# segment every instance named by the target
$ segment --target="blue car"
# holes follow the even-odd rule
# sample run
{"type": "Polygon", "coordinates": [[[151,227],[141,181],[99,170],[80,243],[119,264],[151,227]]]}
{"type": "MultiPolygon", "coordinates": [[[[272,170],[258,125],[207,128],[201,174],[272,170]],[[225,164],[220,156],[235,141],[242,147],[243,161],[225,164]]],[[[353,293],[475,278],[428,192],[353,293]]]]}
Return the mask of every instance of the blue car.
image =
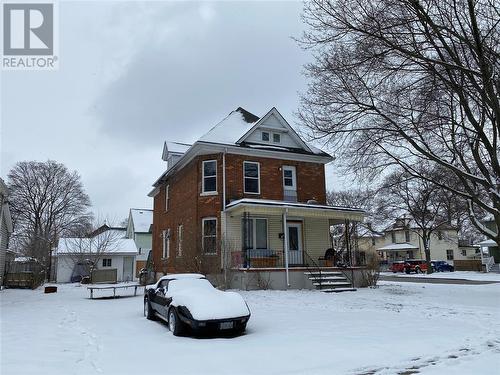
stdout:
{"type": "Polygon", "coordinates": [[[431,264],[434,272],[446,272],[444,271],[452,272],[454,271],[454,267],[445,261],[431,261],[431,264]]]}

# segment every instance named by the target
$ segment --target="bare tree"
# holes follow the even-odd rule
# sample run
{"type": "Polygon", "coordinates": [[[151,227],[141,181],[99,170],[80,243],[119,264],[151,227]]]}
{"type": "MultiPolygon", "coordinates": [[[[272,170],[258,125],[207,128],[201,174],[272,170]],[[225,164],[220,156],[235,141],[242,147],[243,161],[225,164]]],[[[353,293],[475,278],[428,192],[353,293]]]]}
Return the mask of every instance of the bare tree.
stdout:
{"type": "Polygon", "coordinates": [[[14,226],[14,241],[18,250],[31,257],[35,258],[43,264],[48,275],[50,276],[51,258],[51,250],[55,245],[59,237],[78,232],[88,228],[91,216],[88,210],[90,206],[90,200],[85,192],[79,176],[76,171],[71,172],[62,164],[50,160],[46,162],[26,161],[17,163],[8,174],[8,184],[10,192],[10,200],[14,226]]]}
{"type": "Polygon", "coordinates": [[[316,60],[306,68],[310,79],[309,90],[303,95],[299,117],[314,138],[322,138],[331,145],[344,165],[362,177],[374,178],[382,173],[389,174],[393,165],[403,169],[412,177],[429,178],[420,174],[418,165],[430,161],[454,174],[461,184],[451,186],[439,175],[428,181],[463,198],[468,204],[470,220],[482,234],[500,243],[500,232],[494,232],[481,223],[482,213],[491,214],[500,228],[500,48],[500,4],[494,0],[314,0],[305,3],[303,19],[308,28],[300,42],[312,51],[316,60]]]}
{"type": "Polygon", "coordinates": [[[418,178],[407,172],[395,172],[387,177],[379,192],[379,196],[377,200],[377,209],[379,217],[394,220],[403,218],[407,230],[413,232],[421,239],[424,249],[428,272],[432,273],[430,253],[431,236],[437,231],[452,226],[456,228],[463,212],[458,203],[451,202],[443,193],[443,189],[431,182],[435,175],[442,172],[427,166],[419,166],[418,173],[429,178],[424,179],[418,178]]]}
{"type": "Polygon", "coordinates": [[[365,222],[353,222],[347,221],[341,224],[333,225],[331,229],[331,233],[334,247],[339,256],[343,258],[345,262],[352,265],[361,263],[361,254],[359,251],[357,241],[361,232],[371,231],[371,225],[375,219],[374,201],[376,194],[376,190],[351,189],[353,190],[328,191],[326,195],[327,205],[344,207],[359,208],[365,211],[365,222]]]}
{"type": "Polygon", "coordinates": [[[96,270],[102,259],[107,257],[120,250],[120,239],[124,238],[124,232],[111,229],[103,231],[97,231],[98,227],[96,224],[93,230],[82,233],[76,237],[67,237],[59,239],[58,250],[59,259],[67,263],[66,265],[72,267],[78,264],[87,267],[87,273],[90,275],[95,268],[96,270]]]}

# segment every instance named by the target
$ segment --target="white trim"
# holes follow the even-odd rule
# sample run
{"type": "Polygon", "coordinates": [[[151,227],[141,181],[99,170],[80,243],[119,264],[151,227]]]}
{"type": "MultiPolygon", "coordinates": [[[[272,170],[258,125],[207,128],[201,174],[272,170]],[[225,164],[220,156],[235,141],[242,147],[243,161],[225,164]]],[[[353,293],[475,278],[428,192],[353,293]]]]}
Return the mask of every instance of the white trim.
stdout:
{"type": "Polygon", "coordinates": [[[163,251],[162,255],[164,259],[168,259],[170,255],[170,233],[169,229],[163,231],[163,251]]]}
{"type": "Polygon", "coordinates": [[[179,224],[178,226],[177,235],[177,257],[182,257],[182,251],[183,233],[183,224],[179,224]]]}
{"type": "Polygon", "coordinates": [[[169,208],[170,195],[169,192],[169,184],[165,185],[165,212],[168,212],[169,208]]]}
{"type": "Polygon", "coordinates": [[[246,132],[241,138],[236,141],[236,144],[239,144],[246,140],[249,136],[251,134],[263,123],[271,116],[274,115],[276,116],[278,120],[284,128],[289,130],[291,138],[295,140],[298,144],[302,146],[303,149],[309,152],[313,152],[309,147],[300,137],[279,112],[274,106],[268,113],[261,118],[253,125],[251,129],[246,132]]]}
{"type": "Polygon", "coordinates": [[[260,195],[261,191],[260,176],[260,162],[258,162],[246,160],[247,161],[243,161],[243,188],[244,194],[251,194],[260,195]],[[253,179],[257,179],[258,183],[258,191],[256,192],[250,192],[246,191],[245,182],[245,178],[253,179]],[[245,175],[245,164],[257,164],[257,174],[258,174],[257,178],[253,177],[246,177],[245,175]]]}
{"type": "Polygon", "coordinates": [[[204,192],[200,193],[200,196],[213,196],[218,195],[218,192],[216,191],[212,192],[204,192]]]}
{"type": "MultiPolygon", "coordinates": [[[[202,218],[202,226],[201,230],[202,244],[202,253],[205,255],[216,255],[217,253],[217,217],[204,217],[206,218],[202,218]],[[210,220],[215,220],[215,251],[213,252],[205,252],[204,245],[204,237],[205,239],[204,228],[205,222],[210,220]]],[[[206,236],[209,237],[214,237],[212,236],[206,236]]]]}
{"type": "Polygon", "coordinates": [[[206,194],[210,193],[213,194],[217,194],[217,184],[218,180],[217,175],[217,160],[215,159],[211,159],[209,160],[203,160],[202,163],[202,194],[206,194]],[[205,176],[205,163],[211,163],[213,162],[215,163],[215,182],[216,180],[215,186],[215,190],[205,190],[205,178],[213,178],[214,176],[213,175],[209,176],[205,176]]]}
{"type": "Polygon", "coordinates": [[[294,166],[284,165],[282,168],[282,178],[283,188],[284,190],[297,191],[297,178],[296,167],[294,166]],[[285,183],[285,171],[287,170],[292,171],[292,181],[293,185],[291,186],[286,186],[285,183]]]}

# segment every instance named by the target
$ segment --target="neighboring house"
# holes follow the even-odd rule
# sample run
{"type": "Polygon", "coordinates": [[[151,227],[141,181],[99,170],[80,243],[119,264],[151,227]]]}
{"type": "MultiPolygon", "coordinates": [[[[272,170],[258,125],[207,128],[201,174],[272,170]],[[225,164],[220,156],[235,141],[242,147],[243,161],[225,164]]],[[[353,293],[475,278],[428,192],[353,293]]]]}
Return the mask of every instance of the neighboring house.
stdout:
{"type": "Polygon", "coordinates": [[[12,221],[9,207],[8,198],[8,191],[7,187],[2,179],[0,179],[0,286],[3,285],[5,270],[6,259],[9,253],[12,253],[8,250],[9,244],[9,239],[11,234],[13,230],[12,225],[12,221]]]}
{"type": "MultiPolygon", "coordinates": [[[[419,234],[421,230],[414,226],[409,219],[398,219],[390,226],[381,232],[377,232],[367,233],[362,237],[358,239],[358,246],[362,251],[375,250],[379,253],[383,261],[390,263],[394,261],[409,259],[425,259],[425,253],[423,243],[419,234]]],[[[431,235],[430,246],[431,260],[445,260],[452,264],[456,260],[465,260],[473,258],[476,253],[476,249],[469,245],[459,246],[458,232],[456,228],[448,225],[443,225],[431,235]]]]}
{"type": "Polygon", "coordinates": [[[134,239],[125,238],[126,231],[125,228],[117,228],[107,226],[108,230],[102,226],[88,237],[80,238],[60,238],[55,252],[56,262],[56,281],[59,283],[71,282],[73,277],[79,275],[84,267],[91,263],[95,264],[96,268],[100,270],[116,270],[116,281],[131,281],[135,279],[136,269],[136,257],[138,253],[134,239]]]}
{"type": "Polygon", "coordinates": [[[192,145],[165,142],[163,158],[167,163],[167,169],[158,179],[149,195],[154,197],[153,232],[152,245],[155,271],[159,274],[175,272],[198,271],[214,275],[230,269],[234,272],[245,269],[274,270],[273,279],[275,288],[304,286],[304,267],[313,267],[331,246],[330,225],[363,220],[364,212],[360,209],[326,206],[325,165],[333,160],[330,155],[304,142],[274,107],[261,118],[239,107],[230,114],[192,145]],[[293,275],[289,274],[294,270],[302,273],[293,275]]]}
{"type": "Polygon", "coordinates": [[[138,274],[143,267],[144,269],[152,246],[152,234],[153,210],[149,209],[130,209],[127,225],[126,233],[126,237],[134,240],[139,253],[136,258],[136,275],[138,278],[138,274]]]}
{"type": "MultiPolygon", "coordinates": [[[[496,264],[500,263],[500,250],[499,245],[495,241],[490,239],[487,239],[482,241],[477,244],[481,249],[483,256],[493,257],[494,261],[496,264]]],[[[487,217],[483,222],[489,230],[493,231],[494,233],[498,233],[498,229],[494,220],[493,217],[487,217]]]]}

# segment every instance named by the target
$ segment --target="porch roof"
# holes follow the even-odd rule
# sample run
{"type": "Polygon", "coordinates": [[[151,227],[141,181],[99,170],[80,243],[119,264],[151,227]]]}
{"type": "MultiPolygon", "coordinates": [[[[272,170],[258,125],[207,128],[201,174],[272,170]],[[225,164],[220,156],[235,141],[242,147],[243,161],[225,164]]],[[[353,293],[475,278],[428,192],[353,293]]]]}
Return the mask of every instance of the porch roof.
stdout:
{"type": "Polygon", "coordinates": [[[379,248],[375,250],[382,251],[401,251],[414,250],[418,249],[418,247],[410,243],[398,243],[396,244],[390,244],[380,248],[379,248]]]}
{"type": "Polygon", "coordinates": [[[241,213],[248,211],[253,214],[281,214],[287,208],[289,217],[297,216],[298,217],[312,217],[329,219],[338,221],[347,219],[354,221],[362,221],[364,217],[365,211],[357,208],[341,207],[313,204],[286,202],[283,201],[245,198],[230,203],[226,206],[226,210],[231,213],[241,213]]]}
{"type": "Polygon", "coordinates": [[[475,245],[481,246],[479,247],[494,247],[498,246],[496,242],[490,239],[482,241],[475,245]]]}

